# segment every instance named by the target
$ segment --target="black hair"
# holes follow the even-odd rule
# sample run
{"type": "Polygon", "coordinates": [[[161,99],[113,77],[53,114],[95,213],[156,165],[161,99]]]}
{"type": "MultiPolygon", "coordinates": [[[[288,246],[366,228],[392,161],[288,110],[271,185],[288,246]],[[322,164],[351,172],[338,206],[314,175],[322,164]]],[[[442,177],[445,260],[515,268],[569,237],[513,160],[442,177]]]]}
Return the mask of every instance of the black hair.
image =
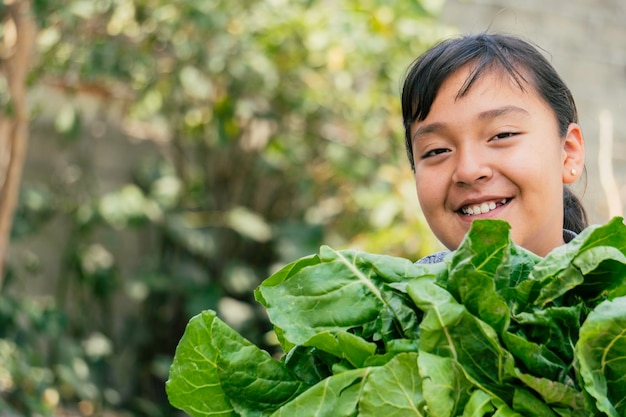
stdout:
{"type": "MultiPolygon", "coordinates": [[[[528,86],[532,87],[554,112],[561,138],[566,135],[570,123],[578,123],[577,109],[571,92],[553,67],[534,45],[513,35],[480,33],[446,40],[436,45],[417,58],[409,68],[402,90],[402,109],[405,132],[405,144],[411,168],[415,169],[411,137],[411,127],[415,121],[421,121],[426,118],[441,86],[447,78],[461,68],[469,64],[473,65],[472,71],[456,96],[462,97],[468,92],[476,80],[487,71],[496,69],[503,71],[523,90],[528,86]]],[[[580,201],[568,187],[564,187],[564,228],[578,233],[587,226],[587,215],[580,201]]]]}

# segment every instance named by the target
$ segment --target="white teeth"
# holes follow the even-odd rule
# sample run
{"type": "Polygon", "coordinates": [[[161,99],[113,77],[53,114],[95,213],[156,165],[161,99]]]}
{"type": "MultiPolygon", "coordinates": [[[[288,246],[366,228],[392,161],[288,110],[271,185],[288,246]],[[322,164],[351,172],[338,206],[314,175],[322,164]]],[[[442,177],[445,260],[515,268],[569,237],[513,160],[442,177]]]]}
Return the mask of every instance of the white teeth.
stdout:
{"type": "MultiPolygon", "coordinates": [[[[497,206],[496,202],[487,202],[480,204],[469,206],[462,208],[462,212],[467,215],[472,215],[483,214],[487,213],[492,210],[494,210],[497,206]]],[[[505,198],[500,201],[501,204],[505,204],[507,201],[505,198]]]]}

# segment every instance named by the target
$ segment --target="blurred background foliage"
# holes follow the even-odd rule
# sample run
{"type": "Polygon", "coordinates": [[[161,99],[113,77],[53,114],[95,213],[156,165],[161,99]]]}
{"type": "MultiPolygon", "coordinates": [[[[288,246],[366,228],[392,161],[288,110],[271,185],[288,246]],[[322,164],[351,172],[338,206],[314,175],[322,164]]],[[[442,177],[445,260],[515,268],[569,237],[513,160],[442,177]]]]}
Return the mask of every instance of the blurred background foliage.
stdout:
{"type": "Polygon", "coordinates": [[[46,159],[60,159],[65,164],[39,178],[26,172],[13,229],[12,245],[23,250],[10,257],[0,304],[0,412],[4,415],[46,416],[57,415],[178,416],[168,405],[163,388],[174,351],[189,318],[204,309],[213,308],[232,326],[255,343],[273,352],[275,345],[265,315],[253,299],[252,290],[279,266],[317,251],[321,243],[416,259],[438,248],[421,217],[404,148],[399,99],[401,77],[414,57],[449,31],[435,22],[441,1],[371,0],[177,0],[36,0],[32,3],[39,26],[37,62],[29,80],[32,94],[31,152],[46,152],[46,159]],[[82,98],[87,95],[102,108],[119,108],[118,118],[92,114],[82,98]],[[113,157],[98,149],[113,136],[125,143],[113,157]],[[116,161],[126,159],[141,144],[128,175],[115,167],[116,161]],[[105,162],[112,167],[108,172],[122,180],[114,182],[97,168],[105,162]],[[49,239],[40,252],[31,243],[46,233],[49,239]],[[48,283],[49,291],[37,290],[37,278],[48,283]],[[58,268],[49,268],[44,258],[58,259],[58,268]],[[128,240],[140,248],[126,251],[128,240]]]}

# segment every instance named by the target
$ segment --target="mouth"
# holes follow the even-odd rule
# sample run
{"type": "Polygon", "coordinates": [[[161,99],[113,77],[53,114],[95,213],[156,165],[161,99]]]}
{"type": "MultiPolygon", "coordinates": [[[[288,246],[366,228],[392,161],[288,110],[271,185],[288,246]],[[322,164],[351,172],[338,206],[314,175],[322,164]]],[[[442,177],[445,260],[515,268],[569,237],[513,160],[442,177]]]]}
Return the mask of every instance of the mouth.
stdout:
{"type": "Polygon", "coordinates": [[[471,204],[464,206],[459,209],[459,213],[461,213],[466,216],[472,216],[476,215],[485,214],[507,204],[512,199],[508,198],[504,198],[502,199],[494,200],[471,204]]]}

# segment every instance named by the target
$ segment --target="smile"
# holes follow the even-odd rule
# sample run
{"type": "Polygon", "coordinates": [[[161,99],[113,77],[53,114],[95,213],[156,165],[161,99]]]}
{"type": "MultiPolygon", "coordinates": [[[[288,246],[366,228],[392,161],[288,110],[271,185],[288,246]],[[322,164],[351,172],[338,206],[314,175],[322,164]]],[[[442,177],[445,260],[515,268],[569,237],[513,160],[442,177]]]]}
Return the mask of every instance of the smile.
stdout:
{"type": "Polygon", "coordinates": [[[485,202],[478,204],[474,204],[466,206],[461,208],[461,212],[467,216],[474,215],[485,214],[507,203],[509,199],[501,199],[503,200],[485,202]]]}

